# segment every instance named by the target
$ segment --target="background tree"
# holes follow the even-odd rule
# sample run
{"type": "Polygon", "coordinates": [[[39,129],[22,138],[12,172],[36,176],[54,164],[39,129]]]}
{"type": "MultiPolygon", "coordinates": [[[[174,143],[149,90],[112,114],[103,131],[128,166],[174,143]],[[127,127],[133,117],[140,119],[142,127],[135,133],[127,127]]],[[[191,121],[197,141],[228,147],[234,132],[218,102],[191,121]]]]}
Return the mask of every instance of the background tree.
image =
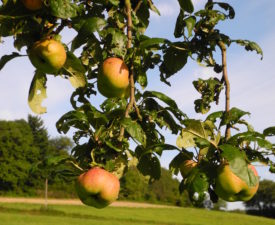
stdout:
{"type": "MultiPolygon", "coordinates": [[[[45,127],[43,120],[40,117],[29,114],[28,117],[28,123],[31,129],[33,137],[34,142],[34,146],[36,146],[39,150],[39,156],[38,161],[42,161],[47,157],[49,150],[49,136],[46,128],[45,127]]],[[[41,188],[41,179],[46,179],[41,176],[41,174],[44,174],[40,172],[42,171],[38,171],[32,175],[36,178],[33,180],[37,182],[38,183],[34,186],[40,186],[41,188]]]]}
{"type": "Polygon", "coordinates": [[[0,189],[3,194],[20,194],[36,195],[40,189],[45,187],[46,178],[55,193],[59,190],[67,190],[69,194],[67,195],[72,195],[73,177],[69,180],[67,176],[65,178],[61,175],[67,171],[65,170],[73,171],[72,166],[64,163],[63,166],[56,166],[57,162],[70,158],[69,153],[72,146],[72,141],[66,137],[49,138],[48,133],[41,118],[29,115],[27,123],[25,120],[7,121],[0,121],[0,128],[1,132],[0,139],[0,163],[1,172],[0,181],[1,185],[0,189]],[[64,183],[64,179],[66,179],[66,184],[64,183]]]}
{"type": "Polygon", "coordinates": [[[121,189],[119,199],[123,199],[130,200],[151,202],[158,203],[166,203],[174,205],[188,207],[186,206],[191,206],[191,202],[189,201],[188,196],[186,192],[180,196],[178,189],[179,183],[178,179],[172,177],[171,173],[166,169],[162,168],[162,175],[160,179],[149,183],[149,178],[142,175],[135,166],[131,166],[125,174],[121,179],[121,189]]]}
{"type": "Polygon", "coordinates": [[[246,202],[245,201],[245,205],[247,213],[251,214],[264,216],[268,217],[275,218],[275,182],[274,182],[270,180],[264,180],[260,182],[260,184],[259,189],[255,196],[250,200],[246,202]]]}
{"type": "Polygon", "coordinates": [[[36,185],[35,179],[29,179],[29,172],[33,164],[37,162],[39,158],[40,154],[39,148],[34,145],[34,140],[33,136],[32,131],[27,122],[23,120],[18,120],[16,121],[0,121],[0,167],[1,171],[0,178],[0,188],[1,192],[8,192],[20,194],[31,191],[33,190],[28,187],[32,187],[36,185]]]}
{"type": "Polygon", "coordinates": [[[43,120],[37,116],[28,115],[28,122],[30,127],[31,127],[34,139],[34,143],[36,147],[40,149],[40,155],[39,160],[36,164],[32,169],[32,176],[37,177],[37,182],[44,178],[45,202],[45,206],[47,209],[48,190],[48,186],[49,182],[54,183],[60,179],[58,172],[62,172],[57,168],[57,162],[65,161],[69,156],[69,152],[73,145],[72,141],[66,137],[61,137],[50,139],[48,133],[47,129],[45,128],[43,120]]]}
{"type": "Polygon", "coordinates": [[[34,116],[30,114],[28,116],[28,123],[31,129],[33,134],[34,140],[35,145],[40,148],[41,154],[42,159],[44,154],[45,155],[46,155],[48,150],[49,142],[49,137],[47,129],[45,127],[43,120],[38,116],[34,116]]]}

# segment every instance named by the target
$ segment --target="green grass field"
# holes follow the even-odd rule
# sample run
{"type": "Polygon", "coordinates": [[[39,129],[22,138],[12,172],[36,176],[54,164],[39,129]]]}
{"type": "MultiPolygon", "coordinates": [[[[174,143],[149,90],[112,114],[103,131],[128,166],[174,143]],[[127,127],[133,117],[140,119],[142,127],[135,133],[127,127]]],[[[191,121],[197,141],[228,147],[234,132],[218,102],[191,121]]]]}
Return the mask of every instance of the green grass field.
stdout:
{"type": "Polygon", "coordinates": [[[201,209],[183,208],[123,208],[109,207],[100,210],[84,206],[75,206],[69,205],[63,206],[57,205],[53,206],[51,205],[48,210],[43,210],[39,204],[30,204],[0,203],[0,225],[50,225],[54,224],[63,225],[89,225],[93,224],[98,225],[127,225],[136,224],[145,225],[149,224],[166,225],[255,225],[259,224],[266,225],[275,225],[275,220],[268,219],[259,217],[249,216],[242,214],[223,212],[209,211],[201,209]]]}

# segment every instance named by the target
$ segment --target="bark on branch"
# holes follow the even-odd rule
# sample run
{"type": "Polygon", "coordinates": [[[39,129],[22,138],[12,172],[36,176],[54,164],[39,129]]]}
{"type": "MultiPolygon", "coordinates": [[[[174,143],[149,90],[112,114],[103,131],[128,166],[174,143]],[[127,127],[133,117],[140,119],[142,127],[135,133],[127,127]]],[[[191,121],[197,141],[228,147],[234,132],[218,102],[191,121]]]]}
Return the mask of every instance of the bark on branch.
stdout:
{"type": "MultiPolygon", "coordinates": [[[[130,70],[129,76],[130,90],[130,99],[125,111],[125,118],[128,118],[129,116],[130,111],[135,104],[135,86],[134,82],[133,65],[131,65],[130,70]]],[[[132,7],[131,9],[131,4],[130,0],[125,0],[126,13],[127,17],[127,49],[131,48],[132,46],[132,20],[131,13],[132,7]]],[[[124,127],[121,127],[120,131],[119,140],[121,140],[123,139],[125,130],[124,127]]]]}
{"type": "MultiPolygon", "coordinates": [[[[221,41],[219,41],[218,44],[221,50],[222,56],[222,62],[223,74],[223,78],[225,85],[225,111],[227,114],[230,110],[230,84],[228,76],[227,67],[227,59],[226,55],[227,51],[225,44],[221,41]]],[[[230,127],[229,123],[226,127],[225,136],[226,140],[228,140],[230,138],[231,134],[230,127]]]]}

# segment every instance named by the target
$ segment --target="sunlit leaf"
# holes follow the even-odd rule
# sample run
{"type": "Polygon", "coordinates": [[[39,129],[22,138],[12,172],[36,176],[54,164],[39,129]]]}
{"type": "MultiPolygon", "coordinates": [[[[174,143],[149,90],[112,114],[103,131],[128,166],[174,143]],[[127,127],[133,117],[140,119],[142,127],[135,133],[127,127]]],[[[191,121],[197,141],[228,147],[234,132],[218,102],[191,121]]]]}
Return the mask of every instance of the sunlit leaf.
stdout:
{"type": "Polygon", "coordinates": [[[63,67],[68,74],[69,75],[69,79],[71,83],[74,88],[83,87],[87,84],[85,73],[86,71],[80,60],[74,54],[70,52],[67,52],[67,59],[65,64],[63,67]]]}
{"type": "Polygon", "coordinates": [[[34,76],[29,90],[28,103],[32,111],[38,114],[42,114],[46,112],[46,107],[44,107],[43,108],[42,103],[45,98],[47,98],[46,89],[46,80],[47,82],[46,74],[43,73],[37,70],[34,76]]]}
{"type": "Polygon", "coordinates": [[[146,146],[146,135],[143,130],[141,126],[135,121],[134,121],[129,118],[124,118],[121,122],[121,124],[125,129],[131,136],[131,137],[135,139],[139,142],[144,146],[146,146]]]}
{"type": "Polygon", "coordinates": [[[5,55],[1,57],[0,62],[0,69],[1,71],[6,64],[7,63],[11,60],[17,57],[23,56],[18,53],[14,52],[10,55],[5,55]]]}

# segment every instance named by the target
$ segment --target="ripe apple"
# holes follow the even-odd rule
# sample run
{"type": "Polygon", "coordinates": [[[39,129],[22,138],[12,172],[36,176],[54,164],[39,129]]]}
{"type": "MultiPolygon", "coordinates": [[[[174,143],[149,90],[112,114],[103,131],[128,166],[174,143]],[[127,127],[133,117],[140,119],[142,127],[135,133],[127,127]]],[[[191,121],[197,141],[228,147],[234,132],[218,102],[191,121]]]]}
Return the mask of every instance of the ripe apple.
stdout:
{"type": "Polygon", "coordinates": [[[195,166],[197,165],[197,162],[196,162],[192,160],[185,160],[180,166],[180,171],[183,178],[187,177],[195,166]]]}
{"type": "MultiPolygon", "coordinates": [[[[258,180],[255,186],[248,186],[247,183],[240,178],[232,172],[229,165],[222,165],[222,166],[218,168],[217,174],[216,183],[215,193],[221,198],[227,201],[233,202],[234,201],[247,201],[253,197],[256,193],[259,185],[259,181],[258,180]]],[[[252,170],[255,176],[258,177],[258,173],[253,165],[248,165],[248,168],[252,170]]]]}
{"type": "Polygon", "coordinates": [[[97,83],[99,92],[104,96],[108,98],[115,97],[123,98],[124,97],[128,97],[129,95],[130,90],[129,85],[129,71],[127,66],[122,59],[114,57],[112,57],[107,59],[103,62],[98,75],[98,79],[97,83]]]}
{"type": "Polygon", "coordinates": [[[43,1],[41,0],[22,0],[22,2],[26,8],[33,11],[41,9],[43,5],[43,1]]]}
{"type": "Polygon", "coordinates": [[[117,177],[113,174],[99,167],[95,167],[80,175],[77,180],[76,185],[76,190],[79,197],[82,202],[87,205],[92,206],[96,208],[103,208],[115,201],[118,197],[120,187],[120,183],[117,177]]]}
{"type": "Polygon", "coordinates": [[[55,73],[60,69],[62,68],[66,61],[66,52],[64,47],[60,42],[50,38],[46,38],[36,42],[34,44],[29,51],[29,58],[32,64],[39,70],[45,73],[49,73],[50,74],[55,73]]]}

